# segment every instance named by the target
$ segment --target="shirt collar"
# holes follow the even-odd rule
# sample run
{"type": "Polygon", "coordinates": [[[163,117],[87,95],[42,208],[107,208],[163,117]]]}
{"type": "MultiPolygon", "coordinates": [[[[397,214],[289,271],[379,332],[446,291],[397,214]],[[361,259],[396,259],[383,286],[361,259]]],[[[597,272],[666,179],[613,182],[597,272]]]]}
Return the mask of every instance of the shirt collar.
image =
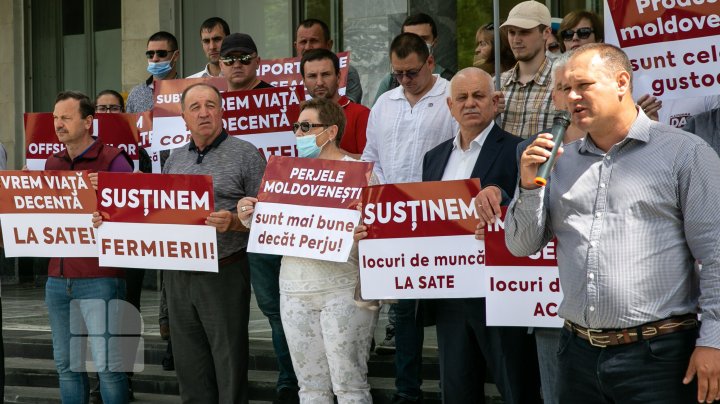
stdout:
{"type": "MultiPolygon", "coordinates": [[[[476,147],[481,149],[494,125],[494,121],[491,121],[471,142],[470,146],[468,150],[471,150],[476,147]]],[[[459,130],[453,141],[453,146],[452,150],[462,150],[460,140],[461,139],[460,130],[459,130]]]]}
{"type": "MultiPolygon", "coordinates": [[[[445,87],[441,82],[446,80],[437,75],[433,74],[435,78],[435,82],[433,86],[421,99],[428,97],[439,96],[437,95],[444,96],[445,94],[445,87]]],[[[405,96],[404,89],[401,84],[390,92],[389,98],[395,100],[407,100],[407,97],[405,96]]]]}
{"type": "MultiPolygon", "coordinates": [[[[531,81],[532,81],[539,85],[544,86],[549,85],[551,78],[550,74],[552,69],[553,61],[552,59],[545,57],[545,59],[541,65],[531,81]]],[[[504,86],[509,86],[514,82],[518,82],[520,72],[519,71],[519,62],[510,70],[509,70],[504,83],[504,86]]]]}
{"type": "Polygon", "coordinates": [[[347,107],[351,102],[347,97],[343,95],[343,96],[340,97],[338,101],[338,104],[343,108],[347,107]]]}
{"type": "MultiPolygon", "coordinates": [[[[626,143],[631,140],[635,140],[646,143],[650,140],[650,129],[653,123],[647,116],[642,109],[636,106],[637,116],[625,138],[619,143],[626,143]]],[[[591,134],[587,134],[581,141],[579,148],[579,153],[588,152],[596,154],[605,154],[605,152],[598,148],[591,139],[591,134]]]]}
{"type": "Polygon", "coordinates": [[[229,136],[225,130],[223,129],[221,133],[214,140],[211,144],[207,146],[202,150],[199,149],[192,138],[189,143],[188,150],[197,152],[200,154],[207,154],[211,150],[216,148],[229,136]]]}

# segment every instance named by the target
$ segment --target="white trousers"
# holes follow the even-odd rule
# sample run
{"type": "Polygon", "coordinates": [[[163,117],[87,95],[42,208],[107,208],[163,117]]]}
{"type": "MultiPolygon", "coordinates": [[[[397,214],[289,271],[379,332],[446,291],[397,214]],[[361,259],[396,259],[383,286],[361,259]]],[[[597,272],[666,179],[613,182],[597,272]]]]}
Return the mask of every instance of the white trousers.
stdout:
{"type": "Polygon", "coordinates": [[[301,295],[281,295],[280,308],[283,327],[300,389],[299,394],[301,404],[333,404],[333,395],[337,396],[339,404],[372,403],[369,384],[367,380],[367,366],[371,341],[378,317],[378,312],[359,307],[355,303],[353,298],[354,292],[352,288],[323,294],[301,295]]]}

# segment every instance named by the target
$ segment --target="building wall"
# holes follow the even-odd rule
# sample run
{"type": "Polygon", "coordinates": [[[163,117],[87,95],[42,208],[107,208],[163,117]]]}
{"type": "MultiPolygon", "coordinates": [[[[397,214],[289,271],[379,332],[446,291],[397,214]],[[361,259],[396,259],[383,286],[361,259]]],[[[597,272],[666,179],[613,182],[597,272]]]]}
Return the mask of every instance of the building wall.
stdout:
{"type": "Polygon", "coordinates": [[[5,147],[8,153],[8,168],[20,168],[22,159],[23,119],[25,92],[23,34],[23,0],[0,0],[0,71],[2,75],[0,82],[0,123],[0,141],[5,147]]]}

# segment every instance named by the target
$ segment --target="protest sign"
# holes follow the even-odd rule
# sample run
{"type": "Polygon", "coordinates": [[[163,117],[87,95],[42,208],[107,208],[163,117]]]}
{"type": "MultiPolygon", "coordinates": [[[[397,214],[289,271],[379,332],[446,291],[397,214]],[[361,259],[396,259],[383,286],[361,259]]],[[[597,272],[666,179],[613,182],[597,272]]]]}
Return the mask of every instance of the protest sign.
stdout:
{"type": "Polygon", "coordinates": [[[91,223],[92,214],[96,206],[95,192],[91,185],[86,171],[0,171],[0,220],[2,227],[5,255],[9,257],[23,256],[38,257],[92,257],[97,256],[95,233],[91,223]]]}
{"type": "MultiPolygon", "coordinates": [[[[296,156],[294,135],[292,131],[292,124],[296,121],[299,114],[299,103],[305,98],[302,86],[296,87],[279,87],[236,92],[224,92],[222,96],[224,113],[223,118],[223,126],[229,134],[250,142],[260,150],[266,158],[273,155],[296,156]]],[[[198,79],[166,80],[156,82],[155,92],[156,96],[153,113],[152,151],[167,150],[183,146],[190,141],[190,134],[181,115],[180,98],[182,91],[189,86],[199,82],[206,81],[224,91],[227,87],[227,82],[222,78],[223,87],[217,84],[218,77],[198,79]]]]}
{"type": "Polygon", "coordinates": [[[100,266],[162,269],[213,272],[218,272],[218,259],[215,227],[205,225],[206,218],[214,209],[212,178],[208,176],[192,175],[165,175],[134,173],[135,174],[102,172],[98,176],[98,210],[103,218],[103,223],[98,230],[98,253],[100,266]]]}
{"type": "Polygon", "coordinates": [[[177,79],[169,80],[158,80],[154,81],[152,117],[153,121],[152,127],[153,133],[151,151],[169,150],[182,146],[189,142],[190,134],[182,117],[181,97],[184,90],[191,85],[199,83],[206,83],[215,87],[221,92],[227,90],[227,81],[220,77],[206,77],[202,78],[177,79]]]}
{"type": "Polygon", "coordinates": [[[354,230],[360,219],[360,212],[355,208],[360,199],[362,187],[367,186],[372,170],[372,163],[318,159],[279,157],[273,155],[269,160],[260,188],[252,222],[247,251],[253,252],[293,256],[340,262],[347,261],[352,247],[354,230]]]}
{"type": "Polygon", "coordinates": [[[479,179],[382,185],[365,188],[362,193],[363,213],[362,222],[368,226],[368,237],[359,242],[360,275],[363,299],[451,298],[484,297],[483,273],[485,257],[484,242],[474,238],[475,229],[480,219],[475,209],[474,198],[480,190],[479,179]]]}
{"type": "Polygon", "coordinates": [[[253,144],[267,159],[271,156],[297,156],[296,149],[296,142],[292,127],[299,117],[299,105],[303,98],[303,89],[301,85],[296,87],[281,87],[223,93],[223,104],[224,108],[223,125],[229,135],[237,137],[253,144]]]}
{"type": "Polygon", "coordinates": [[[627,53],[634,71],[633,90],[636,98],[645,94],[650,94],[661,99],[671,99],[720,94],[720,7],[716,0],[612,0],[606,0],[604,4],[605,26],[605,42],[617,45],[627,53]]]}
{"type": "MultiPolygon", "coordinates": [[[[300,72],[300,67],[301,57],[292,57],[290,58],[268,59],[262,59],[256,72],[258,78],[269,83],[275,87],[282,87],[286,86],[299,87],[304,86],[303,78],[300,72]]],[[[350,52],[341,52],[336,54],[339,58],[340,72],[340,79],[338,85],[338,90],[341,95],[345,94],[346,90],[350,52]]]]}
{"type": "MultiPolygon", "coordinates": [[[[45,161],[52,155],[65,149],[64,144],[60,143],[55,132],[52,113],[24,113],[26,141],[26,164],[29,170],[43,170],[45,166],[45,161]]],[[[136,169],[139,165],[139,130],[137,126],[138,115],[125,113],[109,114],[103,113],[94,116],[92,134],[97,137],[105,144],[119,148],[126,151],[133,161],[136,169]]]]}
{"type": "Polygon", "coordinates": [[[486,260],[485,264],[486,306],[486,320],[488,326],[520,326],[543,327],[562,327],[563,321],[556,313],[563,296],[560,287],[556,256],[556,241],[552,240],[537,253],[528,257],[514,257],[505,245],[504,219],[507,208],[502,208],[502,218],[496,219],[495,224],[488,224],[485,232],[486,260]]]}

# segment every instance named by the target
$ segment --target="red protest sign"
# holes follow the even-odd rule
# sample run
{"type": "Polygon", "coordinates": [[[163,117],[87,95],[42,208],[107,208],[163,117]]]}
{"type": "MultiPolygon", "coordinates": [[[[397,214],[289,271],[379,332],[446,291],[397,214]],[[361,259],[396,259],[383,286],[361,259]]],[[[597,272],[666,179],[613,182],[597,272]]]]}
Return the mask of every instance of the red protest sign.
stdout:
{"type": "Polygon", "coordinates": [[[98,206],[104,220],[98,231],[99,262],[101,266],[127,267],[214,272],[218,271],[218,254],[215,228],[204,224],[207,217],[214,209],[212,177],[208,176],[190,175],[175,175],[100,173],[98,177],[98,206]]]}
{"type": "Polygon", "coordinates": [[[362,187],[367,186],[372,170],[372,163],[318,159],[278,157],[272,156],[269,161],[261,184],[248,243],[248,251],[310,258],[340,262],[347,262],[353,243],[353,233],[361,213],[354,208],[359,201],[362,187]]]}
{"type": "Polygon", "coordinates": [[[614,30],[622,48],[668,42],[676,40],[693,39],[720,35],[720,22],[719,7],[715,0],[696,0],[692,1],[672,0],[607,0],[607,4],[614,23],[614,30]]]}
{"type": "Polygon", "coordinates": [[[302,87],[277,87],[245,91],[223,92],[223,126],[231,136],[288,131],[292,133],[292,124],[297,121],[299,114],[299,104],[304,98],[302,87]]]}
{"type": "Polygon", "coordinates": [[[368,226],[368,239],[396,238],[402,237],[444,236],[473,234],[479,220],[474,205],[474,198],[480,190],[479,179],[466,180],[396,184],[390,184],[368,187],[362,193],[363,211],[363,223],[368,226]]]}
{"type": "Polygon", "coordinates": [[[487,250],[486,261],[486,266],[534,266],[557,267],[556,247],[556,240],[553,239],[550,243],[537,253],[527,257],[516,257],[508,250],[505,242],[504,221],[507,210],[507,207],[502,207],[502,216],[493,224],[488,224],[485,230],[485,245],[487,250]]]}
{"type": "Polygon", "coordinates": [[[92,188],[86,171],[42,171],[38,172],[20,171],[0,171],[0,213],[84,213],[92,213],[95,209],[95,192],[92,188]]]}
{"type": "Polygon", "coordinates": [[[485,249],[483,241],[475,239],[474,233],[479,220],[474,204],[474,198],[480,190],[479,179],[383,185],[365,188],[362,193],[363,213],[363,222],[368,228],[368,237],[359,242],[359,263],[363,297],[375,299],[406,298],[450,298],[483,297],[485,290],[483,276],[485,249]]]}
{"type": "Polygon", "coordinates": [[[496,219],[495,224],[490,224],[485,228],[486,266],[484,273],[486,289],[486,318],[488,326],[561,327],[563,323],[557,312],[559,305],[563,298],[558,273],[556,254],[556,241],[552,240],[538,252],[528,257],[517,257],[512,255],[505,245],[505,217],[507,209],[503,207],[501,217],[496,219]]]}
{"type": "Polygon", "coordinates": [[[2,224],[5,252],[7,256],[66,257],[85,257],[96,256],[94,231],[91,225],[91,213],[95,210],[96,202],[95,193],[90,183],[87,172],[57,171],[30,172],[26,171],[0,171],[0,220],[2,224]]]}
{"type": "Polygon", "coordinates": [[[214,210],[212,177],[197,175],[165,175],[134,173],[120,173],[100,172],[98,176],[98,209],[103,215],[104,221],[135,223],[182,224],[204,224],[207,217],[214,210]]]}
{"type": "Polygon", "coordinates": [[[204,77],[202,78],[172,79],[173,80],[158,80],[154,81],[153,97],[153,117],[180,117],[182,113],[181,102],[181,95],[186,88],[194,84],[205,83],[212,85],[222,92],[227,90],[227,80],[221,77],[204,77]]]}
{"type": "Polygon", "coordinates": [[[296,87],[282,87],[233,92],[227,92],[223,94],[223,125],[228,134],[238,137],[253,144],[267,159],[271,156],[296,156],[296,142],[292,128],[292,124],[297,121],[299,114],[299,104],[304,98],[304,91],[301,85],[296,87]]]}
{"type": "MultiPolygon", "coordinates": [[[[303,78],[300,72],[300,57],[292,57],[290,58],[268,59],[262,59],[257,71],[257,76],[262,80],[267,82],[276,87],[289,86],[303,86],[303,78]]],[[[341,94],[344,94],[347,81],[348,67],[350,56],[350,52],[341,52],[337,54],[340,64],[340,80],[338,84],[339,88],[342,89],[341,94]]]]}
{"type": "MultiPolygon", "coordinates": [[[[32,170],[43,170],[46,161],[52,155],[64,150],[65,146],[59,141],[55,132],[52,113],[24,113],[25,128],[26,156],[28,168],[32,170]]],[[[115,114],[95,114],[91,133],[99,138],[103,143],[126,151],[137,166],[139,155],[138,147],[139,141],[139,131],[137,125],[137,115],[133,114],[119,113],[115,114]]]]}
{"type": "Polygon", "coordinates": [[[362,188],[368,184],[372,169],[372,163],[362,162],[329,160],[321,159],[295,158],[272,156],[269,160],[258,194],[258,200],[262,202],[287,203],[296,205],[341,208],[352,208],[359,202],[362,188]]]}

